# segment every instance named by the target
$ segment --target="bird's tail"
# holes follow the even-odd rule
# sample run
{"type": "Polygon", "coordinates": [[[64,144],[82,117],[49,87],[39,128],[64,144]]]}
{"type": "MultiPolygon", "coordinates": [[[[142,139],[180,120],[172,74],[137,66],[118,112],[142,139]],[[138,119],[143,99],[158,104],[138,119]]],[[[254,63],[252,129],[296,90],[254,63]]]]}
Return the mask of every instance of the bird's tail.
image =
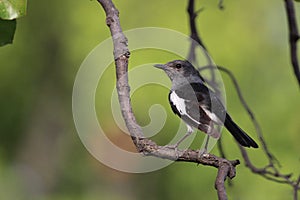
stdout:
{"type": "Polygon", "coordinates": [[[227,113],[225,120],[225,122],[224,124],[227,129],[239,143],[241,145],[245,147],[249,147],[258,148],[258,146],[256,142],[240,128],[231,118],[227,113]]]}

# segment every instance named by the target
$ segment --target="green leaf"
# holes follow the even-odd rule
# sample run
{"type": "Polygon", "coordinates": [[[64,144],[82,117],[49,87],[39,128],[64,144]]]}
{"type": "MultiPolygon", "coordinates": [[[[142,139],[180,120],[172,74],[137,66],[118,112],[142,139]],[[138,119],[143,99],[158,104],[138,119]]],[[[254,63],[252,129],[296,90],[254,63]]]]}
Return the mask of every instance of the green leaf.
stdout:
{"type": "Polygon", "coordinates": [[[0,18],[10,20],[18,18],[25,15],[26,14],[27,0],[0,0],[0,18]]]}
{"type": "Polygon", "coordinates": [[[4,20],[0,19],[0,46],[3,46],[7,44],[11,44],[13,40],[16,27],[16,20],[4,20]]]}

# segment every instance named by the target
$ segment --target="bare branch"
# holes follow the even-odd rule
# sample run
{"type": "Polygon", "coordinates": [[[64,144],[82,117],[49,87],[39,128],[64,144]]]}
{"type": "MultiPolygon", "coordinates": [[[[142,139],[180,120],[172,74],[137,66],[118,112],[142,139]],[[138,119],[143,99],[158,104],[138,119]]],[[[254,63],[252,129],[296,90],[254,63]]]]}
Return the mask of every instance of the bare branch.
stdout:
{"type": "Polygon", "coordinates": [[[196,20],[197,17],[199,12],[203,10],[204,9],[202,9],[197,12],[194,11],[194,4],[195,4],[194,0],[189,0],[188,7],[187,6],[187,11],[189,15],[190,29],[191,34],[190,37],[198,43],[206,50],[207,50],[204,44],[199,36],[197,29],[195,20],[196,20]]]}
{"type": "Polygon", "coordinates": [[[153,156],[166,159],[177,161],[193,162],[199,164],[211,166],[219,168],[219,173],[224,176],[218,175],[224,180],[227,176],[232,179],[235,175],[235,166],[239,164],[238,160],[229,161],[211,154],[204,154],[199,157],[199,150],[181,150],[168,148],[156,145],[156,143],[144,137],[141,127],[137,123],[131,107],[130,96],[130,88],[128,82],[128,61],[130,53],[127,44],[127,40],[121,29],[119,18],[119,13],[111,0],[98,0],[105,11],[106,15],[106,23],[110,29],[113,41],[117,80],[117,90],[123,118],[130,133],[131,133],[131,137],[138,151],[147,156],[153,156]]]}
{"type": "Polygon", "coordinates": [[[230,77],[237,92],[240,100],[243,106],[247,112],[251,119],[256,129],[259,139],[262,143],[263,151],[266,155],[268,159],[268,163],[265,167],[261,168],[257,168],[251,161],[246,150],[238,144],[240,150],[246,166],[254,173],[260,175],[265,178],[272,181],[279,183],[288,184],[292,186],[294,191],[294,200],[298,199],[297,198],[297,193],[300,189],[299,184],[300,180],[292,180],[292,174],[287,174],[281,173],[276,164],[281,167],[279,162],[271,152],[268,147],[265,141],[260,127],[253,113],[250,108],[247,104],[242,94],[237,81],[231,71],[223,67],[219,66],[205,66],[201,67],[200,71],[210,68],[213,69],[218,69],[226,73],[230,77]]]}
{"type": "Polygon", "coordinates": [[[224,4],[223,0],[219,0],[218,6],[220,10],[223,10],[224,9],[224,5],[222,4],[224,4]]]}
{"type": "MultiPolygon", "coordinates": [[[[231,71],[223,67],[219,66],[213,66],[211,63],[207,66],[201,67],[199,71],[206,69],[218,69],[224,72],[229,75],[237,92],[239,98],[243,106],[247,112],[250,118],[254,125],[259,139],[262,145],[263,151],[266,155],[268,159],[268,164],[262,168],[258,168],[254,165],[252,163],[245,149],[239,145],[239,147],[245,162],[245,164],[252,172],[260,175],[269,180],[279,183],[288,184],[292,186],[294,191],[294,200],[298,198],[298,193],[300,182],[300,175],[297,180],[292,180],[292,174],[282,174],[276,165],[277,163],[280,168],[280,163],[274,156],[269,149],[265,141],[260,127],[253,113],[250,108],[247,104],[242,94],[238,84],[234,76],[231,71]]],[[[290,38],[290,43],[291,59],[295,74],[300,84],[300,78],[299,65],[297,55],[297,42],[300,38],[297,27],[294,8],[293,0],[285,0],[286,7],[288,19],[290,38]]],[[[206,49],[198,33],[195,20],[197,15],[194,10],[194,0],[189,0],[188,12],[190,19],[191,36],[197,43],[191,43],[191,46],[189,54],[189,58],[193,61],[195,61],[195,50],[198,44],[199,45],[206,49]]],[[[220,194],[218,194],[219,198],[226,198],[221,195],[226,194],[224,184],[224,179],[220,179],[220,177],[224,177],[223,175],[224,171],[218,173],[218,177],[216,183],[220,184],[218,191],[224,191],[220,194]]],[[[222,157],[225,157],[224,150],[220,141],[218,145],[222,157]]],[[[219,8],[221,4],[222,6],[223,1],[219,0],[219,8]]]]}
{"type": "Polygon", "coordinates": [[[279,171],[272,163],[263,168],[258,168],[254,166],[249,158],[248,154],[247,154],[246,150],[241,147],[240,148],[241,152],[245,161],[245,165],[254,173],[258,174],[265,178],[274,182],[291,185],[293,188],[293,196],[294,200],[297,200],[298,198],[298,192],[300,189],[299,185],[300,183],[300,175],[297,180],[293,180],[292,178],[292,174],[284,174],[280,172],[279,171]]]}
{"type": "MultiPolygon", "coordinates": [[[[128,82],[127,69],[128,71],[128,59],[130,54],[129,50],[127,46],[127,39],[123,33],[120,25],[119,16],[119,12],[114,5],[111,0],[97,0],[101,5],[105,11],[106,15],[106,23],[110,29],[113,40],[114,50],[114,54],[115,62],[117,70],[116,69],[117,77],[117,87],[119,100],[122,113],[124,120],[125,118],[126,125],[130,127],[130,131],[132,138],[138,138],[142,137],[141,130],[140,126],[137,123],[132,111],[129,95],[130,89],[128,82]]],[[[135,145],[137,140],[134,140],[135,145]]]]}
{"type": "Polygon", "coordinates": [[[240,101],[242,105],[245,109],[254,125],[255,128],[259,139],[262,144],[263,149],[266,154],[269,161],[269,163],[273,163],[273,161],[280,165],[279,161],[276,158],[270,151],[268,148],[263,136],[260,126],[254,114],[246,102],[246,101],[243,96],[240,88],[236,79],[231,71],[224,67],[220,66],[203,66],[205,67],[201,67],[200,72],[201,70],[210,69],[217,69],[226,73],[230,78],[233,84],[238,95],[240,101]]]}
{"type": "MultiPolygon", "coordinates": [[[[113,40],[114,48],[114,54],[117,78],[117,87],[118,95],[123,117],[137,150],[147,156],[152,156],[177,161],[191,162],[211,166],[218,168],[218,173],[215,184],[218,194],[219,199],[227,199],[226,191],[224,186],[224,182],[227,176],[232,179],[235,175],[235,166],[239,164],[238,160],[229,161],[211,154],[205,154],[199,158],[199,150],[184,150],[170,149],[162,146],[158,146],[155,142],[145,138],[140,127],[137,123],[131,107],[130,98],[130,88],[128,84],[128,77],[127,73],[128,69],[128,61],[130,53],[127,44],[127,40],[121,29],[119,18],[119,13],[111,0],[98,0],[98,1],[106,12],[106,22],[110,29],[113,40]]],[[[260,140],[263,145],[263,148],[269,160],[269,164],[263,168],[258,168],[253,165],[250,160],[246,150],[241,147],[240,148],[247,167],[251,169],[251,170],[267,179],[278,182],[292,185],[294,189],[294,199],[297,199],[297,194],[300,182],[300,177],[296,180],[291,180],[292,174],[281,174],[274,164],[274,161],[277,161],[268,149],[265,143],[259,126],[253,114],[244,99],[234,77],[230,71],[225,68],[217,67],[221,70],[227,73],[231,78],[238,92],[239,97],[243,105],[247,111],[256,128],[260,140]]],[[[198,34],[195,22],[197,14],[194,10],[194,0],[189,0],[188,12],[190,17],[191,37],[205,48],[198,34]]],[[[297,50],[294,46],[292,49],[292,43],[295,45],[299,37],[296,26],[292,25],[292,33],[297,36],[290,37],[291,46],[291,53],[293,66],[298,65],[297,57],[293,57],[297,50]]],[[[190,51],[190,56],[196,56],[194,54],[196,46],[192,43],[190,51]]],[[[290,0],[285,0],[287,9],[291,9],[290,0]]],[[[289,17],[289,24],[293,22],[289,17]]]]}
{"type": "Polygon", "coordinates": [[[297,53],[297,42],[300,38],[297,25],[296,16],[294,6],[294,0],[284,0],[288,23],[289,33],[290,53],[291,57],[291,61],[294,71],[294,73],[298,81],[299,87],[300,85],[300,70],[298,58],[297,53]]]}
{"type": "Polygon", "coordinates": [[[294,187],[294,193],[293,194],[294,200],[297,200],[298,198],[298,191],[300,188],[299,184],[300,186],[300,176],[299,176],[297,181],[295,182],[294,187]]]}
{"type": "MultiPolygon", "coordinates": [[[[233,170],[235,175],[235,168],[231,168],[233,167],[228,163],[224,162],[224,164],[223,165],[219,167],[218,174],[215,183],[215,187],[217,190],[219,200],[227,200],[227,198],[225,186],[225,182],[226,178],[228,175],[229,172],[230,174],[233,170]]],[[[229,176],[230,178],[230,175],[229,176]]]]}
{"type": "Polygon", "coordinates": [[[190,32],[191,44],[187,60],[196,62],[195,50],[198,45],[199,45],[205,50],[204,52],[207,60],[209,64],[212,64],[212,61],[208,53],[207,49],[204,44],[199,35],[196,24],[196,19],[198,15],[202,10],[203,12],[203,8],[197,11],[195,11],[195,1],[193,0],[189,0],[188,4],[187,11],[189,18],[190,32]]]}

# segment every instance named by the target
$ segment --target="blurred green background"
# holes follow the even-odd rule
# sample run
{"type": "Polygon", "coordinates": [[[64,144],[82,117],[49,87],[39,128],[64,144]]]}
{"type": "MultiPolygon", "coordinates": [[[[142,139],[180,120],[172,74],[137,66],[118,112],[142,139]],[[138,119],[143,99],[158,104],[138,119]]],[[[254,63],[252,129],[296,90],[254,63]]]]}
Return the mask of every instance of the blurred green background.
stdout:
{"type": "MultiPolygon", "coordinates": [[[[53,0],[49,2],[33,0],[28,2],[27,16],[18,20],[14,44],[0,48],[0,91],[1,95],[0,102],[0,199],[83,200],[107,199],[217,199],[214,187],[216,169],[188,163],[175,163],[161,170],[145,174],[129,174],[116,171],[103,165],[90,155],[81,142],[76,132],[72,116],[72,89],[74,80],[81,63],[90,51],[99,43],[109,37],[109,31],[105,24],[104,12],[97,1],[63,1],[53,0]]],[[[300,100],[299,89],[290,64],[286,19],[283,1],[246,1],[225,1],[225,11],[220,11],[217,7],[217,1],[197,1],[197,8],[206,7],[197,20],[202,38],[216,63],[228,68],[236,75],[244,96],[260,122],[266,140],[271,150],[281,162],[283,172],[293,173],[297,176],[300,172],[300,100]]],[[[123,30],[148,26],[169,28],[189,35],[188,21],[185,9],[188,1],[163,1],[155,0],[150,2],[137,0],[123,1],[118,0],[114,2],[119,9],[123,30]]],[[[251,173],[245,166],[238,149],[231,136],[224,134],[223,139],[225,151],[229,159],[240,159],[242,164],[237,167],[237,176],[233,181],[233,187],[227,187],[229,199],[292,199],[291,187],[269,181],[251,173]]],[[[146,125],[149,121],[148,110],[152,103],[161,103],[169,114],[166,125],[159,136],[152,138],[160,144],[169,139],[178,127],[179,120],[172,114],[167,102],[167,89],[153,86],[146,86],[133,93],[133,104],[139,123],[146,125]]],[[[112,65],[106,72],[103,80],[99,82],[96,107],[100,123],[113,141],[126,149],[134,149],[130,138],[123,135],[113,121],[110,106],[110,100],[104,94],[110,94],[115,85],[114,69],[112,65]]],[[[246,131],[256,138],[254,128],[239,102],[230,80],[225,75],[223,79],[226,87],[227,105],[232,116],[246,131]]],[[[130,61],[130,70],[137,65],[150,62],[163,63],[172,57],[149,50],[144,52],[133,52],[130,61]]],[[[248,151],[256,166],[262,166],[267,162],[261,150],[252,150],[248,151]]],[[[298,2],[296,9],[300,20],[300,6],[298,2]]],[[[197,148],[200,143],[196,140],[193,144],[193,148],[197,148]]],[[[199,141],[204,137],[199,133],[199,141]]],[[[215,147],[213,153],[219,154],[215,147]]]]}

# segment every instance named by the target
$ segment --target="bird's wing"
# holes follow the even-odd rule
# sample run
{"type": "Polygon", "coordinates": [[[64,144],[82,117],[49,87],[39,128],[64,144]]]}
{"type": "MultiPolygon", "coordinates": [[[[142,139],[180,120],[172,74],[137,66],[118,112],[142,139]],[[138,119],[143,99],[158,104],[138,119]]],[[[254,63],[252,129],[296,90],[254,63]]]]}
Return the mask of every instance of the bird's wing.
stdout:
{"type": "Polygon", "coordinates": [[[220,125],[222,124],[225,119],[226,115],[226,110],[225,108],[215,93],[203,84],[197,82],[195,83],[186,84],[176,89],[175,91],[178,97],[185,100],[186,104],[186,111],[188,115],[192,118],[196,120],[200,120],[200,122],[204,120],[204,122],[208,120],[220,125]]]}
{"type": "Polygon", "coordinates": [[[195,127],[204,132],[209,132],[210,123],[211,119],[207,116],[206,112],[198,105],[197,101],[191,101],[187,99],[182,98],[177,95],[176,91],[171,91],[169,94],[169,101],[172,109],[174,113],[178,115],[181,118],[189,125],[195,127]]]}

